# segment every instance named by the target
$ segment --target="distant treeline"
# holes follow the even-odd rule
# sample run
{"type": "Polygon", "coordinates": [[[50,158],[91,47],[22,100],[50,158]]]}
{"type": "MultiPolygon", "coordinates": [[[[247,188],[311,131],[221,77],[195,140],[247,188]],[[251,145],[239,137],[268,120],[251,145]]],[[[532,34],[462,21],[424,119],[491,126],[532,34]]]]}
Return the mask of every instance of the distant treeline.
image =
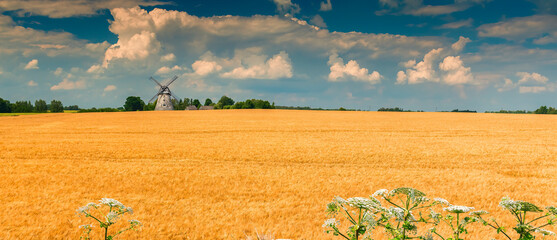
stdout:
{"type": "Polygon", "coordinates": [[[423,112],[423,110],[411,111],[413,110],[405,110],[402,108],[396,107],[392,108],[388,108],[382,107],[377,110],[377,111],[381,111],[394,112],[423,112]]]}
{"type": "Polygon", "coordinates": [[[557,109],[553,107],[541,106],[541,107],[535,110],[536,111],[518,110],[510,110],[490,111],[486,111],[486,113],[498,113],[517,114],[557,114],[557,109]]]}
{"type": "Polygon", "coordinates": [[[26,113],[35,112],[39,113],[54,112],[64,112],[64,107],[61,101],[56,100],[52,100],[49,105],[45,100],[40,99],[35,101],[34,105],[29,101],[17,101],[14,103],[10,103],[10,101],[0,98],[0,113],[26,113]]]}

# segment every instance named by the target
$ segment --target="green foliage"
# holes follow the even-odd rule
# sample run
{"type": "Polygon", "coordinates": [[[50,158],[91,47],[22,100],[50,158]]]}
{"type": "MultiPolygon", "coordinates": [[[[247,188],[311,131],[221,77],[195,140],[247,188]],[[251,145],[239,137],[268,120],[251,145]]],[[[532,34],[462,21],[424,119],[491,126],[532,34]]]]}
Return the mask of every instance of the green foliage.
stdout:
{"type": "Polygon", "coordinates": [[[231,106],[235,104],[235,101],[231,98],[226,96],[222,96],[215,106],[216,109],[228,109],[231,107],[225,108],[225,106],[231,106]]]}
{"type": "Polygon", "coordinates": [[[394,108],[388,108],[382,107],[377,110],[378,111],[383,111],[398,112],[402,112],[404,111],[403,108],[396,107],[394,108]]]}
{"type": "Polygon", "coordinates": [[[35,102],[35,112],[37,112],[42,113],[47,112],[48,109],[46,101],[40,99],[36,101],[35,102]]]}
{"type": "Polygon", "coordinates": [[[157,103],[156,99],[154,102],[146,104],[145,106],[144,104],[143,110],[146,111],[154,111],[154,110],[156,106],[156,101],[157,103]]]}
{"type": "Polygon", "coordinates": [[[211,106],[213,103],[211,99],[209,98],[208,97],[205,101],[204,106],[211,106]]]}
{"type": "Polygon", "coordinates": [[[8,113],[12,112],[11,105],[9,101],[7,100],[3,100],[5,99],[0,98],[0,113],[8,113]]]}
{"type": "Polygon", "coordinates": [[[233,109],[272,109],[272,105],[267,101],[259,99],[249,99],[243,102],[237,102],[230,108],[233,109]]]}
{"type": "Polygon", "coordinates": [[[54,113],[63,112],[64,110],[64,108],[62,102],[57,100],[52,100],[50,104],[50,112],[54,113]]]}
{"type": "Polygon", "coordinates": [[[198,99],[194,99],[192,103],[192,105],[196,106],[198,109],[201,105],[201,104],[199,100],[198,99]]]}
{"type": "Polygon", "coordinates": [[[64,110],[80,110],[78,105],[71,105],[69,106],[64,106],[64,110]]]}
{"type": "Polygon", "coordinates": [[[341,107],[337,110],[342,111],[346,111],[346,109],[342,107],[341,107]]]}
{"type": "Polygon", "coordinates": [[[557,114],[557,110],[553,107],[542,106],[533,112],[536,114],[557,114]]]}
{"type": "Polygon", "coordinates": [[[129,96],[126,100],[124,107],[125,111],[141,111],[144,109],[145,105],[144,101],[139,97],[137,96],[129,96]]]}
{"type": "Polygon", "coordinates": [[[34,108],[30,101],[17,101],[11,106],[12,112],[19,113],[24,113],[33,112],[34,110],[34,108]]]}
{"type": "Polygon", "coordinates": [[[79,108],[78,113],[93,112],[119,112],[120,110],[116,108],[96,108],[94,107],[90,109],[80,109],[79,108]]]}

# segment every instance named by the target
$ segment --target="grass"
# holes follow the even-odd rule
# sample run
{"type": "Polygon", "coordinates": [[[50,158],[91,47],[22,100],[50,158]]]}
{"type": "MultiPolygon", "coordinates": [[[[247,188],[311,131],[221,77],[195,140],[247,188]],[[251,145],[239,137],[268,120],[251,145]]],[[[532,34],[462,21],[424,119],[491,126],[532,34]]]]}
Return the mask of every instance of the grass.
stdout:
{"type": "MultiPolygon", "coordinates": [[[[104,197],[115,198],[136,211],[133,217],[144,223],[143,231],[124,235],[122,239],[238,239],[256,235],[254,229],[271,233],[278,238],[307,239],[330,239],[321,226],[326,218],[325,206],[336,195],[344,197],[367,196],[380,188],[412,187],[422,190],[431,197],[442,197],[454,204],[470,206],[489,211],[499,216],[507,216],[497,205],[502,196],[528,201],[543,206],[557,203],[557,173],[557,115],[516,115],[441,113],[414,113],[264,110],[229,110],[225,111],[193,111],[49,114],[0,119],[0,210],[0,239],[24,239],[38,237],[48,239],[77,239],[80,232],[78,226],[85,222],[74,213],[77,207],[104,197]]],[[[472,239],[492,239],[495,231],[477,226],[466,236],[472,239]]],[[[510,224],[509,216],[498,218],[510,224]]]]}
{"type": "MultiPolygon", "coordinates": [[[[27,113],[0,113],[0,117],[5,116],[13,116],[28,115],[45,114],[45,113],[29,112],[25,112],[27,113]]],[[[76,113],[79,111],[77,110],[64,110],[64,113],[76,113]]],[[[50,113],[51,112],[46,112],[46,113],[50,113]]]]}

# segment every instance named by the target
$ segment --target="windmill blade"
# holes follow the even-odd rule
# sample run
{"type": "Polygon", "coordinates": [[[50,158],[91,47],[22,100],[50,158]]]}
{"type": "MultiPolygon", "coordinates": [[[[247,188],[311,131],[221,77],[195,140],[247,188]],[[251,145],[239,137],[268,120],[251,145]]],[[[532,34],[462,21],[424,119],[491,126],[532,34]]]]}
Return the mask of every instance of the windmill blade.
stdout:
{"type": "Polygon", "coordinates": [[[170,95],[175,98],[175,99],[179,101],[181,99],[175,95],[171,92],[170,91],[170,95]]]}
{"type": "Polygon", "coordinates": [[[147,102],[149,103],[153,102],[154,99],[158,97],[159,94],[157,94],[147,102]]]}
{"type": "Polygon", "coordinates": [[[154,81],[154,82],[162,88],[163,86],[156,80],[152,77],[150,77],[150,80],[154,81]]]}
{"type": "Polygon", "coordinates": [[[175,80],[179,77],[175,76],[165,85],[168,86],[175,81],[175,80]]]}

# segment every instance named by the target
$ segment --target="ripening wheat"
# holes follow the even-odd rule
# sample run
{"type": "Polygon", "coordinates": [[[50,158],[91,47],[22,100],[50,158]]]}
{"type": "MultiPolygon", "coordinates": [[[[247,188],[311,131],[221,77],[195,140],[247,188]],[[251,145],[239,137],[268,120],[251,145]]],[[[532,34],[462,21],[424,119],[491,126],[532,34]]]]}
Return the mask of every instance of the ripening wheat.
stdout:
{"type": "MultiPolygon", "coordinates": [[[[256,229],[279,238],[306,239],[332,239],[322,231],[326,205],[335,195],[347,197],[359,196],[366,197],[381,188],[412,187],[422,190],[431,198],[442,197],[457,205],[469,206],[506,216],[497,203],[504,196],[536,203],[542,206],[557,204],[557,116],[447,113],[397,113],[264,110],[217,110],[211,111],[132,112],[118,113],[48,114],[0,118],[0,239],[77,239],[84,220],[75,214],[75,209],[85,203],[104,198],[115,198],[134,208],[134,217],[144,223],[142,231],[126,233],[121,239],[245,239],[246,234],[253,236],[256,229]]],[[[477,226],[466,237],[473,239],[492,239],[494,231],[477,226]]],[[[510,223],[511,216],[499,218],[510,223]]]]}

